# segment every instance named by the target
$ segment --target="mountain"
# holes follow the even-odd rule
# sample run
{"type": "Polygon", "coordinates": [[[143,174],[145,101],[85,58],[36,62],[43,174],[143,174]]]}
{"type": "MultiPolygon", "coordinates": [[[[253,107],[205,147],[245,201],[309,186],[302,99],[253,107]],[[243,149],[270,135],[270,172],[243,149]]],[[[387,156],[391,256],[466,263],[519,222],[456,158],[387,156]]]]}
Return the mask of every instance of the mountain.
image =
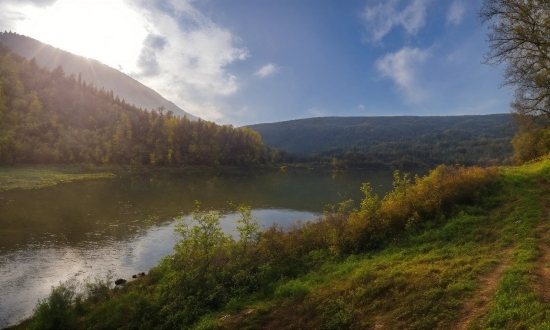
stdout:
{"type": "Polygon", "coordinates": [[[0,33],[0,42],[4,44],[16,53],[30,60],[34,57],[39,65],[44,66],[52,70],[61,65],[66,75],[75,74],[76,77],[80,74],[87,83],[93,82],[95,86],[99,88],[103,87],[107,91],[111,90],[122,99],[129,103],[147,110],[155,109],[161,106],[172,111],[178,116],[186,116],[193,121],[198,118],[186,112],[171,102],[162,97],[159,93],[121,72],[106,65],[96,60],[73,54],[51,46],[29,37],[10,32],[0,33]]]}
{"type": "Polygon", "coordinates": [[[247,126],[260,133],[264,142],[269,146],[283,149],[290,152],[309,154],[309,153],[320,152],[330,148],[346,148],[363,147],[380,143],[401,140],[417,139],[427,134],[443,133],[451,131],[459,138],[471,138],[475,137],[496,138],[509,137],[515,133],[512,116],[508,114],[495,114],[493,115],[459,116],[432,116],[428,117],[412,116],[378,117],[322,117],[271,123],[254,124],[247,126]]]}
{"type": "Polygon", "coordinates": [[[419,164],[490,164],[500,164],[512,156],[511,139],[518,130],[510,114],[494,114],[492,115],[445,116],[422,117],[418,116],[376,117],[324,117],[294,120],[282,122],[258,124],[247,126],[260,133],[264,143],[270,147],[293,153],[309,155],[308,161],[324,161],[328,158],[347,159],[349,165],[364,165],[374,162],[380,162],[397,166],[419,164]]]}
{"type": "Polygon", "coordinates": [[[247,166],[266,162],[266,150],[258,133],[245,127],[241,128],[200,120],[192,121],[184,116],[174,116],[172,112],[143,110],[122,100],[112,92],[78,80],[74,75],[66,76],[60,66],[52,71],[11,51],[6,45],[0,43],[0,165],[37,164],[133,164],[156,165],[216,165],[247,166]]]}

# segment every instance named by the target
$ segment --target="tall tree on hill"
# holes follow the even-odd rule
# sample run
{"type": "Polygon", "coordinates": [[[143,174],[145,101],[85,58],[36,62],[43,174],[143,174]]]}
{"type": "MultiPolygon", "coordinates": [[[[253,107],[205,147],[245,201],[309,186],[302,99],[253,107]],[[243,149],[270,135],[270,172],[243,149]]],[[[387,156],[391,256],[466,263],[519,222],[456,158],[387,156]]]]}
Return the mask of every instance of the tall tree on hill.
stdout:
{"type": "Polygon", "coordinates": [[[525,155],[531,155],[526,158],[537,157],[549,152],[550,144],[545,141],[540,141],[548,134],[532,134],[533,130],[540,130],[542,126],[545,131],[550,131],[550,0],[485,0],[479,14],[483,23],[489,23],[488,40],[491,46],[485,57],[485,63],[492,65],[505,64],[504,85],[512,87],[514,91],[514,99],[511,105],[511,111],[520,117],[520,123],[523,127],[519,134],[514,140],[514,147],[518,161],[526,161],[525,155]],[[525,148],[531,148],[530,152],[525,152],[525,148]]]}

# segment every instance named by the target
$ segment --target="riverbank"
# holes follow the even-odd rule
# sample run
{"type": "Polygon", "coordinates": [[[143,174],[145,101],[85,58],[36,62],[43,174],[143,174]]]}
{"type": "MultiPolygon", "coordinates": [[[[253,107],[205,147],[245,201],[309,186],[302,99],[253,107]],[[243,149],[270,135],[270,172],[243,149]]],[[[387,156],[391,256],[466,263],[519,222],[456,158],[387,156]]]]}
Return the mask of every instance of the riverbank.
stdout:
{"type": "MultiPolygon", "coordinates": [[[[173,317],[191,322],[189,328],[202,329],[279,328],[322,328],[326,329],[385,328],[419,329],[544,328],[549,326],[548,272],[550,263],[548,224],[550,188],[550,160],[545,160],[519,167],[499,168],[498,175],[487,188],[471,193],[466,203],[452,203],[430,215],[425,212],[411,217],[401,230],[387,232],[387,239],[359,253],[338,253],[346,247],[335,241],[326,250],[318,239],[334,237],[330,235],[317,235],[318,226],[307,226],[288,235],[274,229],[263,233],[257,250],[247,258],[234,259],[245,264],[224,264],[228,259],[218,259],[207,267],[223,267],[209,275],[203,274],[205,281],[217,281],[226,276],[236,282],[225,287],[208,286],[209,297],[222,304],[208,304],[190,320],[190,314],[161,314],[171,310],[180,311],[189,303],[176,290],[192,290],[190,279],[175,269],[174,259],[167,258],[143,278],[129,283],[124,287],[70,309],[74,324],[85,327],[130,327],[148,321],[147,326],[155,327],[173,317]],[[270,260],[266,265],[256,258],[270,251],[270,260]],[[248,262],[260,262],[261,268],[245,268],[248,262]],[[233,298],[226,299],[226,288],[233,298]],[[240,285],[243,291],[231,291],[240,285]],[[274,281],[268,279],[280,273],[274,281]],[[263,284],[255,288],[256,281],[263,284]]],[[[483,172],[453,172],[445,180],[451,179],[462,188],[468,186],[466,174],[474,178],[483,172]]],[[[402,177],[398,187],[409,187],[407,196],[431,191],[410,187],[402,177]]],[[[231,244],[215,253],[241,253],[240,246],[231,244]]],[[[408,203],[397,203],[394,211],[399,212],[408,203]]],[[[32,328],[32,320],[16,328],[32,328]]],[[[337,219],[333,219],[330,229],[337,225],[337,219]]]]}
{"type": "Polygon", "coordinates": [[[0,192],[18,189],[37,189],[52,186],[63,183],[87,180],[115,178],[139,174],[166,174],[186,172],[186,173],[201,172],[218,172],[222,171],[226,173],[234,172],[253,171],[273,171],[304,170],[324,168],[331,170],[329,166],[308,166],[300,164],[278,166],[271,165],[243,167],[227,166],[162,166],[130,165],[33,165],[11,166],[0,167],[0,192]]]}
{"type": "Polygon", "coordinates": [[[86,180],[113,178],[117,176],[107,168],[96,168],[77,165],[69,166],[26,166],[0,167],[0,192],[17,189],[38,189],[63,183],[86,180]]]}
{"type": "MultiPolygon", "coordinates": [[[[241,167],[231,166],[163,166],[131,165],[29,165],[0,167],[0,192],[18,189],[36,189],[53,186],[62,183],[99,179],[109,179],[119,177],[125,177],[144,174],[166,175],[184,173],[214,173],[275,172],[322,170],[336,174],[349,170],[360,170],[355,168],[347,169],[336,169],[329,165],[317,164],[282,164],[280,165],[268,165],[241,167]]],[[[427,173],[428,169],[420,168],[413,171],[417,173],[427,173]]]]}

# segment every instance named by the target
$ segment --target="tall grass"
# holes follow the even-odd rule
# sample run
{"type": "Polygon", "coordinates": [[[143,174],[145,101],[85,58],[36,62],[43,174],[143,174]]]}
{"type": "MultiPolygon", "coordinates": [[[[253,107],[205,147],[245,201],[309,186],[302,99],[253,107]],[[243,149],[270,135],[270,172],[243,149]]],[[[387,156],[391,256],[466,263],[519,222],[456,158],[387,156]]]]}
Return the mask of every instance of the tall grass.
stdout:
{"type": "MultiPolygon", "coordinates": [[[[449,214],[457,203],[475,202],[497,175],[497,170],[492,168],[440,166],[424,177],[394,174],[394,189],[381,199],[373,195],[368,183],[361,186],[365,196],[358,209],[349,210],[349,203],[345,202],[327,212],[324,218],[296,225],[288,230],[275,225],[261,232],[250,214],[250,208],[238,206],[237,211],[242,218],[238,221],[239,241],[223,233],[219,222],[220,216],[215,212],[203,212],[197,205],[192,222],[183,222],[176,228],[182,239],[176,246],[174,254],[167,257],[145,278],[114,295],[102,298],[102,302],[87,300],[85,306],[91,306],[76,321],[72,314],[67,314],[66,320],[87,328],[139,328],[143,326],[162,328],[191,328],[197,321],[202,327],[212,323],[209,315],[223,309],[237,310],[249,297],[272,297],[276,299],[304,299],[320,279],[303,282],[293,279],[323,267],[330,258],[339,259],[371,251],[396,240],[406,231],[449,214]]],[[[342,297],[318,309],[316,315],[325,321],[326,329],[346,327],[355,322],[357,316],[353,310],[346,307],[349,299],[342,297]]],[[[42,321],[48,313],[38,312],[34,317],[42,321]]],[[[104,291],[97,289],[98,295],[103,295],[104,291]]],[[[49,306],[45,301],[39,306],[49,306]]]]}

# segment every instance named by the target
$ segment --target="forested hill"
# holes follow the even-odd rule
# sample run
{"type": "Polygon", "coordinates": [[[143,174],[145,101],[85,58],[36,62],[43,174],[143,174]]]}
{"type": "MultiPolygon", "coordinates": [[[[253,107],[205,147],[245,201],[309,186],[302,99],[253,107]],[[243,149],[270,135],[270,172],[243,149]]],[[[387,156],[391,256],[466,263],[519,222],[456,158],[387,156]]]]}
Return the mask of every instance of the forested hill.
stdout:
{"type": "Polygon", "coordinates": [[[266,161],[266,150],[258,133],[248,128],[234,128],[200,120],[192,121],[185,117],[177,117],[162,108],[149,112],[129,104],[109,91],[92,86],[72,75],[66,77],[61,66],[52,71],[40,66],[33,60],[29,61],[14,53],[6,46],[0,43],[0,164],[89,163],[124,164],[147,164],[246,165],[258,164],[266,161]]]}
{"type": "Polygon", "coordinates": [[[98,61],[73,54],[43,43],[29,37],[10,32],[0,32],[0,42],[8,46],[12,51],[30,60],[34,57],[39,65],[44,66],[52,70],[60,66],[62,66],[67,75],[75,74],[75,76],[82,75],[82,80],[86,80],[88,84],[92,82],[99,88],[103,88],[108,91],[113,90],[114,94],[125,100],[126,102],[148,110],[155,109],[160,106],[164,106],[168,110],[173,111],[175,115],[180,116],[184,115],[191,119],[196,120],[196,117],[186,112],[171,102],[162,97],[159,93],[117,70],[105,65],[98,61]]]}
{"type": "Polygon", "coordinates": [[[248,126],[261,134],[263,142],[268,146],[307,156],[309,161],[325,161],[329,157],[344,161],[349,165],[383,165],[406,166],[461,163],[466,165],[477,164],[485,165],[506,162],[512,155],[511,139],[518,130],[510,114],[493,114],[495,115],[422,117],[416,116],[376,117],[327,117],[304,119],[273,123],[258,124],[248,126]]]}

